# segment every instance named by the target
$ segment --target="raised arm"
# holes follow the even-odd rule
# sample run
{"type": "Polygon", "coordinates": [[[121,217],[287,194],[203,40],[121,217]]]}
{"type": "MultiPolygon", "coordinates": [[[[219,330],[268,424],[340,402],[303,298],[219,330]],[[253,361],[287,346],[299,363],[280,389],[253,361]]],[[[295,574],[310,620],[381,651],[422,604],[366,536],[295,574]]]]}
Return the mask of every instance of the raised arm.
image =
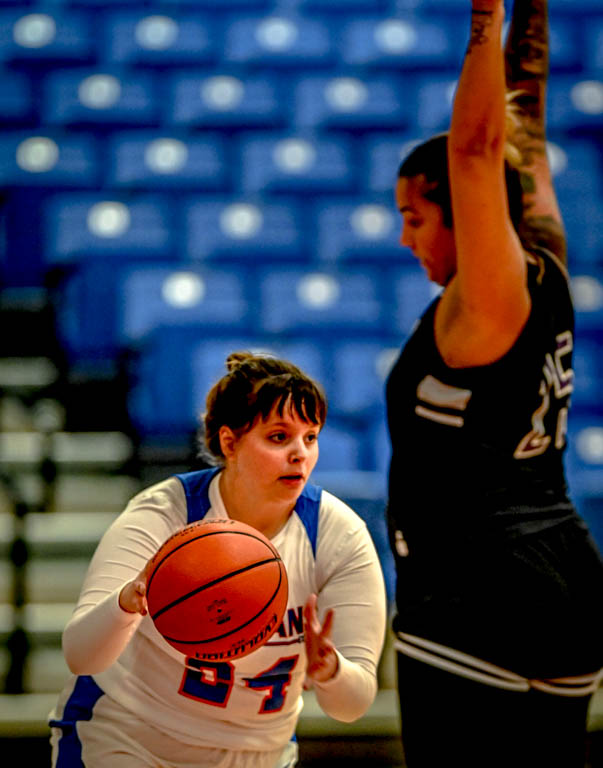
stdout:
{"type": "Polygon", "coordinates": [[[522,154],[521,166],[524,210],[521,236],[526,242],[541,245],[552,251],[562,262],[566,263],[566,240],[561,216],[554,190],[546,150],[546,91],[549,68],[548,0],[515,0],[513,13],[505,50],[505,64],[507,88],[512,92],[518,92],[515,100],[519,108],[520,125],[515,142],[522,154]]]}
{"type": "Polygon", "coordinates": [[[504,61],[501,41],[504,12],[503,0],[472,0],[471,35],[456,93],[450,130],[448,155],[457,267],[452,300],[459,337],[465,339],[466,364],[488,362],[488,356],[497,357],[505,353],[517,337],[529,313],[530,301],[526,283],[526,259],[509,214],[504,170],[506,103],[504,61]]]}

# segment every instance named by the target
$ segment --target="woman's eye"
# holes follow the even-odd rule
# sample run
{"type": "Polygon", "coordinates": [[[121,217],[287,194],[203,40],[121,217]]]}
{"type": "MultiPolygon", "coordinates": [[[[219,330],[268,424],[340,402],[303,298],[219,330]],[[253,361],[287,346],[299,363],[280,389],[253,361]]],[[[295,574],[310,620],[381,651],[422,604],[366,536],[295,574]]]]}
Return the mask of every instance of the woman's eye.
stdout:
{"type": "Polygon", "coordinates": [[[279,443],[285,441],[286,437],[285,433],[281,432],[280,432],[272,434],[272,435],[268,436],[271,441],[279,443]]]}
{"type": "Polygon", "coordinates": [[[318,438],[318,434],[314,433],[309,433],[311,434],[307,435],[306,440],[309,442],[313,442],[317,440],[318,438]]]}

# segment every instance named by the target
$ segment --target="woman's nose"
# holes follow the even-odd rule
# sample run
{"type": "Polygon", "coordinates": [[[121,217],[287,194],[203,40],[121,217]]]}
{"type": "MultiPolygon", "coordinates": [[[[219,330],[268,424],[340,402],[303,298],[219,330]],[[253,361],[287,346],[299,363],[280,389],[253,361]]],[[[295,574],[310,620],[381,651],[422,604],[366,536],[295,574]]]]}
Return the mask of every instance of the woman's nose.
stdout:
{"type": "Polygon", "coordinates": [[[409,229],[405,226],[403,224],[400,234],[399,242],[402,247],[412,248],[412,244],[409,229]]]}
{"type": "Polygon", "coordinates": [[[307,447],[304,441],[300,439],[293,442],[290,453],[290,461],[297,463],[304,459],[306,455],[307,451],[307,447]]]}

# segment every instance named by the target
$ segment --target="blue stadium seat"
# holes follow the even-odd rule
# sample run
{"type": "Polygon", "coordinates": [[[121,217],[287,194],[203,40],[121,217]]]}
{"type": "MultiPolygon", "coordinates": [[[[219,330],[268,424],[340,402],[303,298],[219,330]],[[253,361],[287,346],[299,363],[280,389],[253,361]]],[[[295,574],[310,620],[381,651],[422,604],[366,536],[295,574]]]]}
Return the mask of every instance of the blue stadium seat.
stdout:
{"type": "Polygon", "coordinates": [[[300,127],[313,127],[364,130],[402,129],[412,123],[414,107],[407,88],[402,88],[400,82],[397,78],[383,76],[377,77],[327,76],[309,76],[302,79],[296,86],[294,96],[295,122],[300,127]]]}
{"type": "Polygon", "coordinates": [[[386,344],[386,337],[363,341],[345,340],[334,344],[332,356],[333,362],[333,382],[331,405],[332,411],[356,415],[373,413],[377,410],[382,411],[385,405],[385,380],[399,352],[399,348],[386,344]]]}
{"type": "Polygon", "coordinates": [[[99,170],[96,151],[96,140],[90,135],[79,135],[51,136],[22,131],[17,133],[5,133],[0,136],[0,182],[2,186],[43,187],[92,187],[99,182],[99,170]]]}
{"type": "Polygon", "coordinates": [[[0,73],[2,84],[0,91],[0,114],[5,125],[15,122],[31,121],[34,115],[34,105],[31,79],[25,74],[2,69],[0,73]]]}
{"type": "Polygon", "coordinates": [[[570,261],[571,287],[576,315],[576,327],[578,333],[592,333],[603,334],[603,267],[584,269],[573,269],[570,261]]]}
{"type": "Polygon", "coordinates": [[[286,269],[276,268],[264,271],[259,277],[261,294],[260,319],[262,331],[275,334],[311,331],[317,339],[338,331],[354,331],[365,335],[381,331],[383,326],[382,309],[378,293],[378,281],[375,275],[367,270],[340,272],[328,271],[316,272],[294,268],[286,269]]]}
{"type": "Polygon", "coordinates": [[[603,400],[601,396],[603,388],[603,334],[597,338],[593,339],[586,337],[577,336],[575,340],[575,346],[573,358],[574,380],[574,390],[572,394],[572,413],[587,411],[592,412],[598,411],[603,413],[603,400]]]}
{"type": "Polygon", "coordinates": [[[315,470],[317,474],[336,472],[352,473],[363,469],[364,464],[363,457],[363,448],[361,436],[349,428],[343,425],[337,425],[334,420],[329,420],[321,431],[319,438],[319,457],[315,470]]]}
{"type": "Polygon", "coordinates": [[[456,77],[435,75],[428,77],[422,77],[416,81],[417,96],[415,122],[415,132],[426,136],[436,132],[448,130],[449,127],[457,81],[456,77]]]}
{"type": "MultiPolygon", "coordinates": [[[[210,10],[217,15],[222,11],[226,14],[230,14],[234,11],[241,9],[248,12],[257,11],[262,11],[274,7],[274,0],[228,0],[228,3],[223,3],[217,4],[215,0],[162,0],[163,4],[167,7],[174,5],[178,7],[189,8],[192,10],[196,10],[200,8],[210,10]]],[[[140,0],[134,0],[134,2],[140,2],[140,0]]]]}
{"type": "Polygon", "coordinates": [[[335,59],[328,26],[317,19],[304,18],[293,15],[281,15],[277,11],[272,15],[235,18],[227,27],[223,61],[227,64],[237,64],[271,66],[286,66],[297,65],[305,70],[314,65],[326,66],[334,63],[335,59]]]}
{"type": "Polygon", "coordinates": [[[557,191],[557,195],[566,230],[570,267],[574,270],[582,265],[603,263],[603,195],[588,192],[586,184],[580,192],[567,190],[561,186],[557,191]]]}
{"type": "Polygon", "coordinates": [[[58,70],[48,75],[42,86],[43,93],[41,117],[44,122],[50,124],[87,124],[99,126],[108,125],[148,125],[156,122],[158,115],[158,108],[155,98],[153,78],[149,72],[126,73],[109,68],[100,70],[92,69],[58,70]]]}
{"type": "Polygon", "coordinates": [[[126,10],[105,16],[104,38],[105,60],[133,65],[156,66],[178,65],[183,66],[206,65],[215,60],[220,44],[219,29],[210,21],[209,17],[182,13],[168,14],[162,9],[152,7],[143,11],[126,10]]]}
{"type": "Polygon", "coordinates": [[[109,140],[107,182],[113,187],[189,190],[196,189],[204,191],[225,189],[227,180],[224,140],[221,136],[210,136],[205,134],[201,137],[187,135],[182,137],[153,131],[113,133],[109,140]]]}
{"type": "Polygon", "coordinates": [[[49,265],[69,264],[83,261],[112,259],[121,262],[131,258],[158,259],[170,259],[172,255],[172,239],[171,212],[165,199],[148,195],[122,200],[100,193],[57,194],[49,198],[44,211],[45,234],[44,256],[49,265]]]}
{"type": "Polygon", "coordinates": [[[247,199],[216,199],[202,200],[194,198],[184,205],[186,246],[185,251],[186,257],[191,260],[204,259],[240,258],[248,262],[259,259],[281,261],[304,258],[307,237],[303,228],[298,204],[280,200],[276,203],[270,202],[254,202],[247,199]]]}
{"type": "Polygon", "coordinates": [[[551,11],[549,24],[550,54],[550,71],[579,68],[583,62],[583,53],[580,49],[580,35],[577,23],[570,16],[556,17],[551,11]]]}
{"type": "Polygon", "coordinates": [[[568,130],[579,128],[596,129],[600,130],[603,126],[603,80],[600,74],[592,74],[584,73],[579,76],[558,76],[552,79],[549,84],[549,123],[551,130],[568,130]]]}
{"type": "Polygon", "coordinates": [[[389,198],[391,207],[394,207],[392,195],[396,184],[398,167],[410,150],[419,140],[414,133],[392,135],[376,133],[370,135],[366,140],[365,146],[367,155],[367,170],[364,184],[368,190],[378,193],[382,193],[389,198]]]}
{"type": "Polygon", "coordinates": [[[585,517],[598,544],[603,547],[603,506],[601,502],[603,495],[603,416],[599,415],[589,418],[585,417],[573,418],[570,414],[568,437],[568,447],[565,460],[567,477],[571,496],[575,499],[578,509],[585,517]],[[587,511],[592,508],[597,512],[591,517],[587,516],[587,511]]]}
{"type": "Polygon", "coordinates": [[[467,14],[467,6],[463,2],[463,0],[422,0],[420,8],[421,8],[421,13],[424,13],[428,15],[434,12],[459,13],[463,18],[468,19],[467,14]]]}
{"type": "Polygon", "coordinates": [[[167,123],[208,128],[277,128],[285,124],[285,111],[287,100],[282,98],[275,80],[269,75],[243,77],[223,72],[210,74],[183,74],[173,75],[169,81],[169,95],[165,101],[164,118],[167,123]]]}
{"type": "Polygon", "coordinates": [[[88,9],[90,11],[96,11],[97,6],[104,9],[108,6],[128,7],[131,6],[140,7],[140,0],[70,0],[71,5],[88,9]]]}
{"type": "Polygon", "coordinates": [[[442,69],[453,68],[458,71],[465,45],[459,43],[468,35],[468,25],[448,20],[444,17],[429,21],[398,17],[376,18],[371,16],[355,19],[344,26],[341,37],[341,58],[348,65],[356,66],[437,68],[442,69]]]}
{"type": "Polygon", "coordinates": [[[76,63],[84,64],[93,60],[96,54],[96,49],[89,17],[81,12],[52,8],[50,3],[39,7],[2,9],[0,13],[0,62],[26,62],[32,64],[54,62],[71,64],[76,63]]]}
{"type": "Polygon", "coordinates": [[[132,424],[144,441],[153,438],[164,439],[171,436],[181,441],[195,431],[199,424],[199,415],[204,409],[206,391],[200,398],[193,394],[192,363],[197,345],[203,342],[203,332],[200,327],[159,327],[131,365],[131,383],[128,393],[128,411],[132,424]]]}
{"type": "Polygon", "coordinates": [[[603,157],[600,149],[595,142],[584,139],[574,139],[561,136],[548,142],[548,155],[555,186],[558,193],[567,195],[594,196],[603,196],[603,157]]]}
{"type": "Polygon", "coordinates": [[[239,273],[209,270],[197,267],[175,267],[171,265],[138,265],[121,270],[117,288],[119,309],[118,330],[120,343],[125,346],[131,346],[139,343],[160,326],[194,325],[206,333],[243,328],[247,326],[249,308],[245,290],[245,276],[239,273]]]}
{"type": "Polygon", "coordinates": [[[380,10],[385,11],[389,10],[390,0],[299,0],[300,8],[310,11],[318,11],[325,13],[333,11],[338,12],[351,13],[355,14],[361,11],[365,11],[373,13],[380,10]]]}
{"type": "Polygon", "coordinates": [[[567,12],[574,15],[579,15],[592,13],[594,11],[600,11],[601,9],[600,0],[550,0],[550,15],[553,16],[555,12],[567,12]]]}
{"type": "Polygon", "coordinates": [[[390,190],[386,205],[366,199],[336,199],[321,203],[316,212],[318,230],[317,253],[321,262],[328,263],[362,260],[375,265],[392,260],[398,262],[405,257],[399,243],[400,221],[393,202],[393,186],[390,190]]]}
{"type": "Polygon", "coordinates": [[[589,18],[585,25],[585,39],[586,49],[584,53],[584,59],[586,67],[595,72],[603,70],[603,18],[589,18]]]}
{"type": "Polygon", "coordinates": [[[54,292],[56,315],[57,336],[70,366],[75,370],[83,369],[94,375],[96,370],[102,371],[113,368],[119,351],[118,344],[117,323],[118,307],[117,286],[118,272],[114,265],[109,265],[104,262],[86,262],[63,280],[54,292]]]}
{"type": "MultiPolygon", "coordinates": [[[[113,361],[125,349],[151,349],[150,355],[156,355],[154,336],[165,328],[175,328],[177,333],[189,334],[196,344],[209,332],[213,336],[235,332],[242,328],[247,332],[246,321],[249,309],[244,277],[237,273],[174,267],[164,263],[153,265],[143,262],[133,265],[90,261],[82,265],[62,281],[57,293],[57,326],[59,338],[71,364],[90,367],[99,362],[113,361]]],[[[166,376],[178,375],[173,363],[166,376]]]]}
{"type": "Polygon", "coordinates": [[[429,281],[423,269],[417,264],[411,264],[398,271],[393,278],[394,296],[395,305],[393,315],[391,319],[393,330],[408,336],[416,322],[441,289],[429,281]]]}
{"type": "Polygon", "coordinates": [[[246,192],[264,191],[290,193],[307,192],[343,192],[353,187],[356,176],[349,145],[344,139],[312,138],[288,134],[275,134],[271,132],[242,137],[241,162],[241,191],[246,192]]]}

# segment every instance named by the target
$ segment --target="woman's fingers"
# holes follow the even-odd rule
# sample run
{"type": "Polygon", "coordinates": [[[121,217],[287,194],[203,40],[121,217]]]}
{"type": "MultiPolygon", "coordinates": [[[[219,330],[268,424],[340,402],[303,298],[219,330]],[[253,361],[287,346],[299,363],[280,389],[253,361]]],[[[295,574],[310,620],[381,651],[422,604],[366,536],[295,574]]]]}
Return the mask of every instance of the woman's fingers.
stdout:
{"type": "Polygon", "coordinates": [[[119,604],[122,610],[131,613],[139,613],[144,616],[148,613],[148,606],[146,598],[146,586],[148,574],[149,563],[147,563],[144,568],[135,579],[125,584],[120,593],[119,600],[119,604]]]}
{"type": "Polygon", "coordinates": [[[312,594],[304,607],[304,630],[307,660],[307,675],[318,682],[323,682],[331,678],[337,671],[338,663],[334,645],[330,638],[334,620],[334,610],[328,609],[321,627],[316,610],[317,596],[312,594]]]}

